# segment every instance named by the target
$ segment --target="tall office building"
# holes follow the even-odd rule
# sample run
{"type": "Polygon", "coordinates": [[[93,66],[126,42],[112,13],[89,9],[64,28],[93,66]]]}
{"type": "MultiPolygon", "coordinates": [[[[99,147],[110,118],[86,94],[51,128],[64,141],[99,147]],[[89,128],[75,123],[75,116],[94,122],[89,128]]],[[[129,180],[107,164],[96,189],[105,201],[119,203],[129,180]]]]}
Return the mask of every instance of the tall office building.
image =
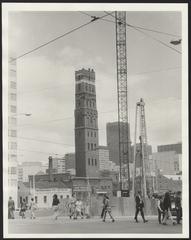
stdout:
{"type": "Polygon", "coordinates": [[[159,152],[174,151],[178,154],[182,154],[182,143],[180,142],[181,143],[171,144],[165,145],[161,145],[157,146],[157,151],[159,152]]]}
{"type": "Polygon", "coordinates": [[[82,69],[75,72],[75,137],[76,171],[76,177],[97,177],[99,174],[99,168],[98,155],[96,149],[98,145],[98,115],[96,105],[96,98],[95,77],[95,73],[93,69],[82,69]]]}
{"type": "Polygon", "coordinates": [[[17,87],[16,66],[16,61],[13,61],[13,58],[9,59],[8,80],[8,193],[13,199],[15,203],[15,206],[17,206],[18,180],[17,157],[17,87]]]}
{"type": "MultiPolygon", "coordinates": [[[[106,127],[107,135],[107,145],[109,149],[109,153],[110,161],[114,162],[116,165],[120,165],[119,160],[119,135],[118,126],[118,122],[110,122],[112,123],[107,123],[106,127]]],[[[127,138],[129,139],[129,159],[131,163],[131,159],[130,142],[130,132],[129,123],[128,126],[128,134],[127,138]]],[[[126,123],[122,123],[120,124],[124,124],[126,123]]]]}

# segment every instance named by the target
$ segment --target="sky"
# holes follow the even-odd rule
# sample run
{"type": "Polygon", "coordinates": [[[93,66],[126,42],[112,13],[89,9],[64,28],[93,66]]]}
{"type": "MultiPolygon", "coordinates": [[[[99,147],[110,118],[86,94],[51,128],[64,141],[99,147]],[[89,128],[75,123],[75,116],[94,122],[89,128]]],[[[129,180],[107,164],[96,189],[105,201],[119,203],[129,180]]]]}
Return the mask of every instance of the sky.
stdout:
{"type": "MultiPolygon", "coordinates": [[[[117,93],[115,31],[115,24],[99,20],[77,31],[17,60],[17,86],[18,126],[18,161],[40,161],[47,164],[49,155],[56,156],[62,156],[67,153],[75,151],[74,142],[75,71],[84,68],[94,68],[96,75],[97,109],[98,113],[99,145],[106,145],[106,122],[117,121],[117,93]],[[30,118],[19,114],[21,113],[31,113],[30,118]]],[[[145,112],[148,142],[156,152],[157,145],[176,143],[182,141],[181,130],[181,106],[182,102],[181,89],[182,85],[181,72],[181,54],[178,53],[134,29],[127,27],[127,53],[128,83],[128,103],[131,140],[134,144],[135,114],[136,104],[142,97],[145,102],[145,112]]],[[[20,12],[9,12],[9,50],[17,57],[28,51],[89,21],[89,17],[79,12],[20,12]]],[[[126,12],[127,23],[181,36],[181,12],[138,12],[126,12]]],[[[180,38],[151,32],[146,33],[180,51],[182,46],[173,46],[169,42],[180,38]]],[[[98,16],[104,16],[104,12],[87,12],[86,13],[98,16]]],[[[109,16],[105,18],[114,21],[113,17],[109,16]]]]}

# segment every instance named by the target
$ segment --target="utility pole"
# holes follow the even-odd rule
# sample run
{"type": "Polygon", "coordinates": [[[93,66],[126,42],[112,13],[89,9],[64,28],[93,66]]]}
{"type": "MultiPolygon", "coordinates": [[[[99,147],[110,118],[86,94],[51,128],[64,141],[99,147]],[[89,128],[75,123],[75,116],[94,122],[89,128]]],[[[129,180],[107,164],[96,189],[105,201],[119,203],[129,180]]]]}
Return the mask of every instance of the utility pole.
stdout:
{"type": "Polygon", "coordinates": [[[129,135],[128,116],[128,112],[127,79],[127,64],[126,41],[126,12],[122,11],[118,12],[119,11],[115,12],[116,32],[116,52],[117,74],[117,81],[118,103],[118,116],[119,148],[119,152],[120,174],[120,190],[130,190],[130,183],[129,160],[129,135]]]}

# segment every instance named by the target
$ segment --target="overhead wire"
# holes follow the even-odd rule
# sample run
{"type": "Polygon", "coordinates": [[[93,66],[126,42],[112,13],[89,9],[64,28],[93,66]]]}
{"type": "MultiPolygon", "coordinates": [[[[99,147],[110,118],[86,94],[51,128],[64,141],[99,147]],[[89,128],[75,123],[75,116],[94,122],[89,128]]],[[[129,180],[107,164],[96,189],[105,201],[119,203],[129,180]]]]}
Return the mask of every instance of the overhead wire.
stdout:
{"type": "MultiPolygon", "coordinates": [[[[137,31],[154,40],[158,42],[172,50],[180,54],[181,54],[183,53],[178,50],[170,46],[157,38],[154,37],[147,33],[145,33],[145,32],[130,24],[126,23],[127,26],[131,27],[137,31]]],[[[109,13],[106,11],[104,11],[114,18],[118,20],[121,20],[119,19],[114,16],[112,15],[114,14],[109,13]]]]}
{"type": "MultiPolygon", "coordinates": [[[[141,26],[134,25],[127,23],[127,26],[131,27],[135,27],[139,29],[142,29],[143,30],[152,32],[165,35],[176,37],[181,37],[180,35],[169,33],[162,31],[152,29],[144,27],[139,27],[141,26]]],[[[95,17],[85,12],[81,11],[78,11],[81,13],[90,17],[95,17]]],[[[106,19],[102,19],[100,20],[107,21],[112,23],[116,23],[114,21],[106,19]]]]}
{"type": "Polygon", "coordinates": [[[92,20],[85,23],[65,33],[45,43],[38,46],[38,47],[31,49],[33,50],[28,51],[9,61],[10,63],[17,60],[18,59],[19,59],[35,51],[39,50],[39,49],[44,47],[58,40],[59,39],[60,39],[80,29],[92,23],[105,17],[109,15],[110,14],[106,14],[102,16],[101,17],[92,19],[92,20]]]}

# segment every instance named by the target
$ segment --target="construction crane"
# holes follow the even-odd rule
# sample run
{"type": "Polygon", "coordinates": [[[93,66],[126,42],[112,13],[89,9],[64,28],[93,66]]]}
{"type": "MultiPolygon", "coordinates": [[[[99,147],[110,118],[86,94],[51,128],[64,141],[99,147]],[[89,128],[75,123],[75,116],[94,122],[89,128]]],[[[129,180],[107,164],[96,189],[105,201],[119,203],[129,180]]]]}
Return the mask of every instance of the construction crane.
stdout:
{"type": "Polygon", "coordinates": [[[151,186],[150,182],[151,180],[150,167],[148,150],[147,135],[146,127],[145,112],[145,104],[142,98],[141,98],[139,102],[137,102],[136,106],[135,123],[135,127],[134,148],[134,161],[133,192],[134,196],[137,190],[139,190],[143,193],[143,197],[146,198],[151,190],[151,186]],[[138,164],[137,152],[141,153],[140,154],[140,164],[138,164]],[[137,142],[137,136],[138,134],[139,138],[140,143],[138,145],[137,142]],[[139,131],[137,135],[137,130],[139,130],[139,131]],[[139,122],[139,127],[138,125],[139,122]]]}
{"type": "Polygon", "coordinates": [[[126,41],[126,12],[122,11],[115,11],[116,34],[116,52],[117,74],[117,81],[118,103],[118,112],[119,146],[119,152],[120,174],[120,190],[130,190],[130,180],[129,161],[130,147],[129,143],[130,143],[129,139],[130,133],[129,135],[128,112],[128,102],[127,79],[127,64],[126,41]]]}

